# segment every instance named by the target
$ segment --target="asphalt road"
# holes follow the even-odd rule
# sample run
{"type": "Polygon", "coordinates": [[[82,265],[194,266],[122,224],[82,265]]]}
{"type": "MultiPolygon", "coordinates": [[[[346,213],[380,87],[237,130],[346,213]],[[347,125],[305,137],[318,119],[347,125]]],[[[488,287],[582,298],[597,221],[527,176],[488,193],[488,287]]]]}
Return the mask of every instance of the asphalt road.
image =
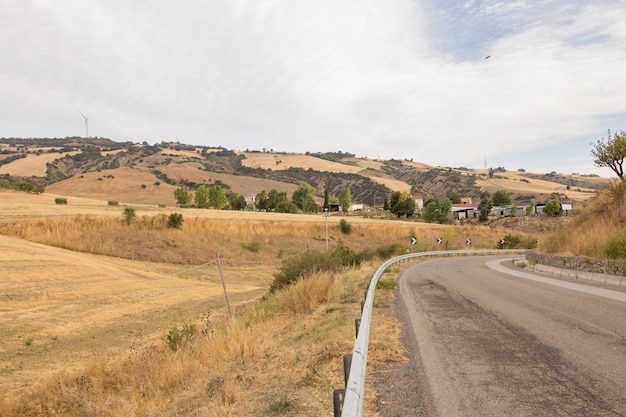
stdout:
{"type": "Polygon", "coordinates": [[[403,338],[409,361],[374,376],[379,394],[379,410],[382,417],[462,416],[626,416],[626,292],[582,285],[568,281],[548,279],[514,268],[513,275],[496,270],[510,265],[510,258],[478,257],[455,257],[422,262],[409,267],[399,280],[396,291],[399,315],[404,324],[403,338]]]}

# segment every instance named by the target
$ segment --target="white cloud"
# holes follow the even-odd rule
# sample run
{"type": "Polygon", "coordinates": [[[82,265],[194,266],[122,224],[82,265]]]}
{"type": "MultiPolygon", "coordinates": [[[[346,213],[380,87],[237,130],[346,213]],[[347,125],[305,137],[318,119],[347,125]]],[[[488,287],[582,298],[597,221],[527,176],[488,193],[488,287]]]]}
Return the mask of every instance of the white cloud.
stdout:
{"type": "MultiPolygon", "coordinates": [[[[372,157],[412,158],[428,163],[459,166],[481,166],[485,156],[499,166],[535,148],[538,156],[529,162],[541,164],[541,148],[559,145],[577,152],[571,160],[581,161],[582,147],[567,144],[593,141],[606,133],[606,129],[624,129],[626,79],[620,74],[626,62],[625,4],[611,1],[555,0],[544,2],[481,0],[439,2],[435,10],[432,3],[404,0],[390,2],[342,0],[309,1],[305,0],[219,0],[166,2],[142,1],[65,0],[52,4],[31,0],[0,5],[0,88],[0,136],[40,137],[81,135],[83,126],[79,110],[90,116],[90,134],[121,140],[171,140],[244,149],[311,151],[341,150],[372,157]]],[[[560,157],[564,171],[572,164],[565,151],[560,157]]],[[[558,170],[559,158],[550,157],[544,164],[558,170]]]]}

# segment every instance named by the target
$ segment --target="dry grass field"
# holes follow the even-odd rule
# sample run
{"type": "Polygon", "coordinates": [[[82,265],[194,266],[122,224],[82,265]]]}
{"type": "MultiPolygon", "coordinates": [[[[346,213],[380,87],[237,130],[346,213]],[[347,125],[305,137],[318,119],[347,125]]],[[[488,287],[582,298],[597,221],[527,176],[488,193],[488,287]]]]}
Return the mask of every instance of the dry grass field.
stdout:
{"type": "MultiPolygon", "coordinates": [[[[504,189],[512,193],[518,193],[525,194],[534,193],[539,197],[540,195],[549,196],[553,193],[564,194],[570,199],[577,201],[584,201],[589,199],[594,195],[596,190],[582,187],[573,187],[567,191],[567,186],[537,179],[529,179],[525,177],[519,172],[508,171],[500,176],[503,178],[491,178],[483,177],[475,182],[482,189],[493,194],[500,189],[504,189]]],[[[586,181],[594,181],[601,185],[606,185],[609,181],[605,178],[598,177],[596,178],[585,178],[586,181]]],[[[477,170],[476,173],[481,174],[482,170],[477,170]]],[[[571,177],[576,178],[576,176],[571,177]]]]}
{"type": "MultiPolygon", "coordinates": [[[[0,190],[0,261],[2,272],[0,287],[0,326],[4,331],[0,343],[1,393],[0,416],[51,415],[53,409],[64,415],[152,415],[155,410],[178,416],[319,415],[331,411],[331,391],[341,385],[341,355],[350,351],[354,317],[358,314],[358,299],[376,264],[335,277],[322,276],[308,285],[308,280],[257,309],[282,261],[307,250],[325,250],[327,226],[331,249],[341,242],[356,251],[368,251],[395,243],[412,250],[438,249],[435,238],[442,236],[448,249],[463,248],[466,237],[472,237],[474,248],[491,247],[507,230],[469,226],[438,226],[395,220],[346,217],[353,229],[350,235],[340,233],[340,216],[299,215],[190,209],[178,210],[185,216],[182,230],[166,228],[166,217],[175,210],[151,205],[133,205],[138,217],[130,226],[123,221],[122,206],[108,206],[104,200],[68,197],[68,205],[54,205],[55,194],[34,195],[0,190]],[[183,352],[170,352],[165,341],[169,331],[191,322],[205,335],[183,352]],[[230,326],[216,255],[220,258],[236,324],[230,326]],[[408,244],[411,233],[418,237],[418,246],[408,244]]],[[[372,366],[402,359],[395,341],[397,326],[391,318],[373,329],[372,366]]],[[[376,415],[372,396],[365,415],[376,415]]],[[[385,296],[377,304],[385,314],[385,296]]]]}
{"type": "MultiPolygon", "coordinates": [[[[0,166],[0,174],[9,174],[15,176],[25,176],[23,177],[38,176],[45,177],[46,173],[46,164],[52,162],[62,156],[59,153],[42,153],[41,155],[29,154],[25,157],[14,161],[9,164],[3,165],[0,166]]],[[[62,155],[63,156],[77,154],[79,152],[69,152],[62,155]]]]}
{"type": "Polygon", "coordinates": [[[372,160],[353,158],[346,158],[346,161],[354,164],[354,165],[335,162],[322,159],[308,155],[284,153],[286,154],[272,153],[247,152],[243,154],[247,157],[242,162],[244,166],[255,168],[259,168],[277,170],[284,170],[292,167],[306,169],[312,169],[320,171],[349,173],[360,174],[367,177],[378,183],[383,184],[393,191],[399,191],[403,192],[411,189],[411,186],[405,182],[383,176],[378,172],[369,172],[368,168],[379,171],[384,163],[372,160]]]}

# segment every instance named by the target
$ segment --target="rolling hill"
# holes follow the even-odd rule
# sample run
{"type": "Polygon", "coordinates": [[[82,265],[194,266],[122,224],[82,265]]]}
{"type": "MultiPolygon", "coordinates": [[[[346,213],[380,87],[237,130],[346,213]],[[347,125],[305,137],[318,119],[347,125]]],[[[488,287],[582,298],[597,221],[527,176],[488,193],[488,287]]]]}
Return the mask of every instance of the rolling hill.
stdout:
{"type": "Polygon", "coordinates": [[[109,200],[114,199],[124,203],[176,205],[172,191],[181,186],[193,189],[202,184],[218,184],[231,191],[243,194],[275,189],[290,194],[301,184],[307,183],[316,188],[320,197],[327,188],[331,195],[337,195],[342,188],[350,188],[353,202],[381,206],[385,196],[394,191],[409,191],[426,199],[447,197],[453,194],[478,200],[483,193],[504,189],[510,192],[515,203],[542,202],[557,197],[564,201],[584,201],[609,181],[605,178],[572,174],[509,172],[501,168],[485,170],[437,167],[408,160],[377,160],[358,158],[348,153],[313,153],[299,154],[279,152],[239,151],[166,142],[155,145],[120,142],[100,138],[30,139],[12,139],[0,139],[0,179],[6,182],[26,181],[46,187],[49,192],[66,196],[109,200]]]}

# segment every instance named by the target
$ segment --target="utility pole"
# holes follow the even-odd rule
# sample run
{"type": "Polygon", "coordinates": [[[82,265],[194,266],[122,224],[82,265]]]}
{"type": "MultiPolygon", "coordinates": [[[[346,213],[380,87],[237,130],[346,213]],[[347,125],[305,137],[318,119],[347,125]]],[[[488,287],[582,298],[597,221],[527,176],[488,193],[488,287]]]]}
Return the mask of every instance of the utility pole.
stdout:
{"type": "Polygon", "coordinates": [[[326,250],[327,252],[329,248],[328,239],[328,220],[329,210],[327,206],[325,209],[324,207],[325,217],[325,242],[326,250]]]}

